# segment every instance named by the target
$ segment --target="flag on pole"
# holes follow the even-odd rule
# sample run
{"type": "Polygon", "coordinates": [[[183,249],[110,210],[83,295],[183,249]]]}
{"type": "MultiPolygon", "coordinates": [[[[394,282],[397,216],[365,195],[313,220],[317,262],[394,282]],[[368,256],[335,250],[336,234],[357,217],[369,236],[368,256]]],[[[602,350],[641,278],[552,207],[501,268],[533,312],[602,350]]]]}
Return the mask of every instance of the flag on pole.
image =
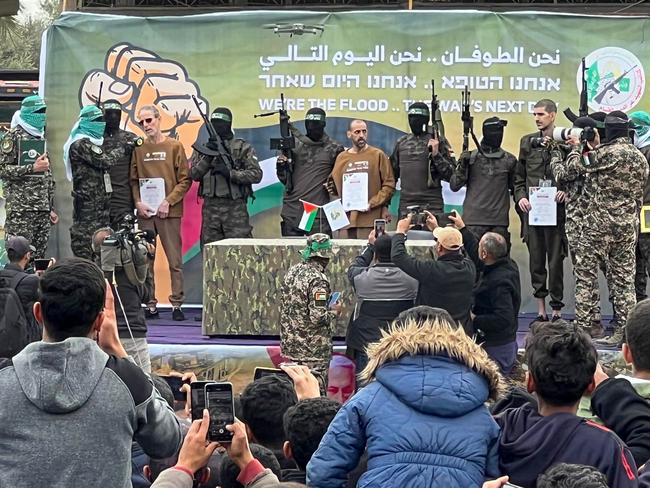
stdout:
{"type": "Polygon", "coordinates": [[[304,212],[298,227],[306,232],[310,232],[311,230],[320,207],[317,205],[307,202],[303,200],[299,200],[303,203],[304,212]]]}

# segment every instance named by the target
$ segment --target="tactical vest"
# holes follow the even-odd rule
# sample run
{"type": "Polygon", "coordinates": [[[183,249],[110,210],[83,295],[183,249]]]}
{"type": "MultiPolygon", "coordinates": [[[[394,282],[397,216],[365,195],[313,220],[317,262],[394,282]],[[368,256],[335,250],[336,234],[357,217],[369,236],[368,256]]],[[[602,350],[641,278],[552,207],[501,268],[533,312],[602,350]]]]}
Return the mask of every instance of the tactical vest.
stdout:
{"type": "MultiPolygon", "coordinates": [[[[199,195],[204,198],[210,198],[214,197],[225,198],[230,198],[234,200],[242,199],[246,200],[250,197],[254,198],[253,194],[252,185],[248,184],[241,185],[226,179],[223,175],[215,173],[212,169],[205,174],[200,183],[199,188],[199,195]]],[[[235,138],[230,143],[230,150],[234,164],[232,169],[237,170],[244,169],[244,164],[240,157],[246,143],[243,139],[235,138]]]]}

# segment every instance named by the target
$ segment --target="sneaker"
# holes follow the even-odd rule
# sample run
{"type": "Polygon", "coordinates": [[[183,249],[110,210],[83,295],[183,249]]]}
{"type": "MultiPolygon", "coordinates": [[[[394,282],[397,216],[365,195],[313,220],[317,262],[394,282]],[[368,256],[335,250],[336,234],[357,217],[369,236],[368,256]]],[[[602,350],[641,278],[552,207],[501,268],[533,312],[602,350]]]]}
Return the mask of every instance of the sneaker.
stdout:
{"type": "Polygon", "coordinates": [[[174,307],[172,314],[172,319],[175,321],[183,321],[185,320],[185,316],[183,312],[180,307],[174,307]]]}
{"type": "Polygon", "coordinates": [[[145,317],[148,319],[158,319],[159,317],[159,312],[157,308],[151,309],[148,307],[146,308],[145,309],[145,317]]]}
{"type": "Polygon", "coordinates": [[[600,321],[592,321],[590,326],[586,329],[586,332],[594,339],[602,338],[604,335],[604,329],[600,321]]]}
{"type": "Polygon", "coordinates": [[[611,336],[606,338],[593,341],[598,345],[602,346],[615,347],[620,348],[624,340],[624,330],[622,327],[618,327],[611,336]]]}

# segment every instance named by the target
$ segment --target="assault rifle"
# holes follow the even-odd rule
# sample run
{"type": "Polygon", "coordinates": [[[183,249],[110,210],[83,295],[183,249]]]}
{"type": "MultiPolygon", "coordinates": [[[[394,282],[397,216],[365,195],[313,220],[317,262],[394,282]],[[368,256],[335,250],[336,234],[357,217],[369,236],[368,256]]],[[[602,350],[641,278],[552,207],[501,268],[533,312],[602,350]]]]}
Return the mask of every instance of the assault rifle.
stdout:
{"type": "MultiPolygon", "coordinates": [[[[234,164],[231,153],[230,152],[206,115],[203,111],[195,95],[191,96],[203,121],[209,136],[208,140],[201,145],[197,142],[193,147],[198,151],[209,156],[217,157],[220,162],[225,165],[228,171],[232,171],[234,164]]],[[[228,187],[232,198],[232,192],[229,181],[228,187]]]]}
{"type": "Polygon", "coordinates": [[[281,102],[281,106],[280,110],[264,113],[254,115],[254,118],[261,117],[265,117],[277,114],[279,115],[280,134],[280,138],[270,138],[270,149],[280,151],[286,159],[285,163],[286,167],[287,177],[285,186],[287,192],[291,192],[293,185],[293,165],[291,153],[291,149],[295,148],[295,139],[290,130],[289,121],[290,118],[285,108],[284,97],[282,92],[280,96],[281,102]]]}
{"type": "Polygon", "coordinates": [[[438,98],[435,93],[435,83],[432,78],[431,83],[432,97],[430,114],[432,130],[432,137],[439,140],[440,136],[444,137],[444,126],[442,121],[438,98]]]}
{"type": "Polygon", "coordinates": [[[462,106],[461,119],[463,123],[463,140],[462,151],[465,152],[469,150],[469,136],[471,136],[480,154],[483,154],[480,144],[474,133],[473,126],[473,116],[471,115],[470,108],[471,103],[469,90],[466,84],[464,90],[461,94],[462,99],[461,102],[462,106]]]}
{"type": "Polygon", "coordinates": [[[580,102],[579,107],[578,116],[569,108],[565,109],[563,112],[567,119],[573,123],[578,117],[588,116],[588,97],[587,76],[586,59],[584,56],[581,61],[581,72],[582,74],[581,81],[580,102]]]}

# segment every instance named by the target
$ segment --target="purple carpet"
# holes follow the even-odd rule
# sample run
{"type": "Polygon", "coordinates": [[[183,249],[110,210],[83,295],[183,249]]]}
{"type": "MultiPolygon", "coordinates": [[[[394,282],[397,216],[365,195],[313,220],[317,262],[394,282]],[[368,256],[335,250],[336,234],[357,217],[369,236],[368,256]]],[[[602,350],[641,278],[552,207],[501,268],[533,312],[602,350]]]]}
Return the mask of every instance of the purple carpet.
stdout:
{"type": "MultiPolygon", "coordinates": [[[[148,320],[148,341],[153,344],[168,344],[200,345],[215,344],[246,345],[279,345],[278,339],[255,336],[243,336],[211,338],[202,335],[201,325],[200,321],[195,321],[195,317],[200,317],[201,309],[184,309],[186,317],[186,321],[178,322],[171,320],[171,309],[160,309],[160,318],[153,320],[148,320]]],[[[519,324],[517,336],[518,347],[523,347],[525,338],[531,321],[535,318],[535,314],[520,314],[519,319],[519,324]]],[[[602,323],[607,324],[609,318],[604,318],[602,323]]],[[[342,345],[344,341],[334,341],[338,345],[342,345]]],[[[572,319],[573,315],[565,317],[572,319]]]]}

